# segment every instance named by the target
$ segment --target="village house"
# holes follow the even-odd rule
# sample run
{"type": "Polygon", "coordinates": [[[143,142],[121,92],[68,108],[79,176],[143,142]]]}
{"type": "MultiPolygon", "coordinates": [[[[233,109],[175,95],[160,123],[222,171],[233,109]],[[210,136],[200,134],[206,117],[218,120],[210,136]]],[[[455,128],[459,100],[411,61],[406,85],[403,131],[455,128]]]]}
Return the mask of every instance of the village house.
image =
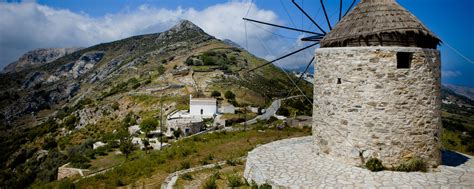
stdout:
{"type": "Polygon", "coordinates": [[[168,137],[173,137],[173,132],[177,130],[181,130],[183,135],[188,136],[197,133],[205,129],[204,119],[209,119],[213,118],[218,114],[217,109],[217,100],[213,98],[193,98],[190,94],[189,102],[190,106],[189,111],[177,111],[168,116],[167,121],[167,129],[164,135],[168,137]]]}
{"type": "Polygon", "coordinates": [[[190,95],[190,109],[189,114],[192,116],[196,116],[204,118],[210,118],[214,117],[217,113],[217,100],[213,98],[192,98],[192,95],[190,95]]]}

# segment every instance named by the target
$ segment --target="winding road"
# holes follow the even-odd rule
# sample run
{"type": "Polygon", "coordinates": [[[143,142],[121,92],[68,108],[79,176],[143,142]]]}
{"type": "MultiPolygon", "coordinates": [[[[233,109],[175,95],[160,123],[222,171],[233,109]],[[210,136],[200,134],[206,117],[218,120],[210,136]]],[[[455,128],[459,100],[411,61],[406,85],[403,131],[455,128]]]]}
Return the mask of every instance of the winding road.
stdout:
{"type": "Polygon", "coordinates": [[[256,117],[255,118],[242,123],[240,124],[245,125],[245,124],[249,125],[257,123],[258,120],[268,120],[273,116],[274,116],[279,109],[281,105],[281,101],[284,100],[301,97],[303,95],[296,95],[298,96],[293,96],[276,100],[272,102],[272,104],[266,109],[265,113],[256,117]]]}

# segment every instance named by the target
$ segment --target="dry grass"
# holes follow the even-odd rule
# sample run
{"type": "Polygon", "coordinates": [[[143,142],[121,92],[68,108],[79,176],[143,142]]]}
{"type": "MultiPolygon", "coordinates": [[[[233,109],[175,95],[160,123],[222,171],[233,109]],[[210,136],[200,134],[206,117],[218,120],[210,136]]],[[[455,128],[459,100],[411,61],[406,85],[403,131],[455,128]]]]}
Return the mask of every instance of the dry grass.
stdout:
{"type": "MultiPolygon", "coordinates": [[[[219,177],[216,181],[217,188],[228,188],[228,179],[230,175],[235,175],[243,179],[243,174],[245,166],[245,162],[241,165],[234,166],[226,165],[222,166],[218,168],[207,169],[191,173],[190,174],[193,179],[191,180],[187,180],[179,177],[176,183],[175,188],[202,188],[204,183],[212,176],[218,173],[219,177]]],[[[238,187],[243,189],[250,188],[250,186],[243,185],[245,186],[238,187]]]]}
{"type": "Polygon", "coordinates": [[[120,154],[116,154],[116,152],[115,151],[111,151],[113,152],[109,152],[106,156],[96,156],[96,159],[95,159],[90,162],[91,166],[89,169],[90,170],[93,172],[95,172],[110,168],[124,162],[124,156],[120,154]]]}
{"type": "MultiPolygon", "coordinates": [[[[296,129],[283,130],[269,129],[264,132],[258,132],[254,130],[230,132],[220,132],[205,134],[184,139],[172,144],[172,146],[162,151],[154,151],[150,154],[145,154],[141,151],[137,151],[132,154],[129,161],[124,163],[120,166],[104,174],[82,180],[76,183],[76,188],[101,188],[127,186],[144,186],[148,188],[159,187],[166,177],[171,173],[180,169],[182,162],[189,162],[190,166],[194,167],[202,165],[205,159],[209,163],[213,163],[245,156],[251,150],[260,144],[264,144],[269,142],[286,138],[305,136],[311,134],[309,129],[302,130],[296,129]],[[212,160],[208,160],[210,155],[212,155],[212,160]]],[[[60,182],[53,182],[47,186],[56,186],[60,182]]]]}

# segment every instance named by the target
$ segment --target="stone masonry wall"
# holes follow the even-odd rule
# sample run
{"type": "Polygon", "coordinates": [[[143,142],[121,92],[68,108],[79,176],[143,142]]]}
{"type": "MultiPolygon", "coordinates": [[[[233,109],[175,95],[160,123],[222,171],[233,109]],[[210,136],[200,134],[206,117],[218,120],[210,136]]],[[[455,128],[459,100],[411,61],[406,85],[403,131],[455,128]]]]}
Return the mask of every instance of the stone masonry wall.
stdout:
{"type": "Polygon", "coordinates": [[[345,48],[321,48],[316,51],[314,94],[313,131],[316,150],[319,154],[348,164],[357,165],[371,157],[379,158],[385,166],[391,167],[397,165],[403,161],[416,156],[422,158],[431,166],[439,165],[441,160],[440,145],[440,135],[441,121],[440,108],[441,104],[440,95],[440,51],[410,47],[347,47],[345,48]],[[409,69],[397,69],[397,52],[413,52],[413,58],[409,69]]]}

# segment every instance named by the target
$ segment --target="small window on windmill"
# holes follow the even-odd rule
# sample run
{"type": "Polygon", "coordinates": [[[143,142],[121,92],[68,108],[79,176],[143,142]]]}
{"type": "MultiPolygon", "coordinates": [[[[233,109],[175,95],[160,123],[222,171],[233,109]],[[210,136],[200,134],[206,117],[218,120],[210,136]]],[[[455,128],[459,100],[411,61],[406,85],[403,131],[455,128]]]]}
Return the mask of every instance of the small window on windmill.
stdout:
{"type": "Polygon", "coordinates": [[[337,80],[337,84],[342,84],[342,82],[341,78],[338,78],[337,80]]]}
{"type": "Polygon", "coordinates": [[[397,52],[397,68],[400,69],[408,69],[410,68],[412,59],[413,53],[409,52],[397,52]]]}

